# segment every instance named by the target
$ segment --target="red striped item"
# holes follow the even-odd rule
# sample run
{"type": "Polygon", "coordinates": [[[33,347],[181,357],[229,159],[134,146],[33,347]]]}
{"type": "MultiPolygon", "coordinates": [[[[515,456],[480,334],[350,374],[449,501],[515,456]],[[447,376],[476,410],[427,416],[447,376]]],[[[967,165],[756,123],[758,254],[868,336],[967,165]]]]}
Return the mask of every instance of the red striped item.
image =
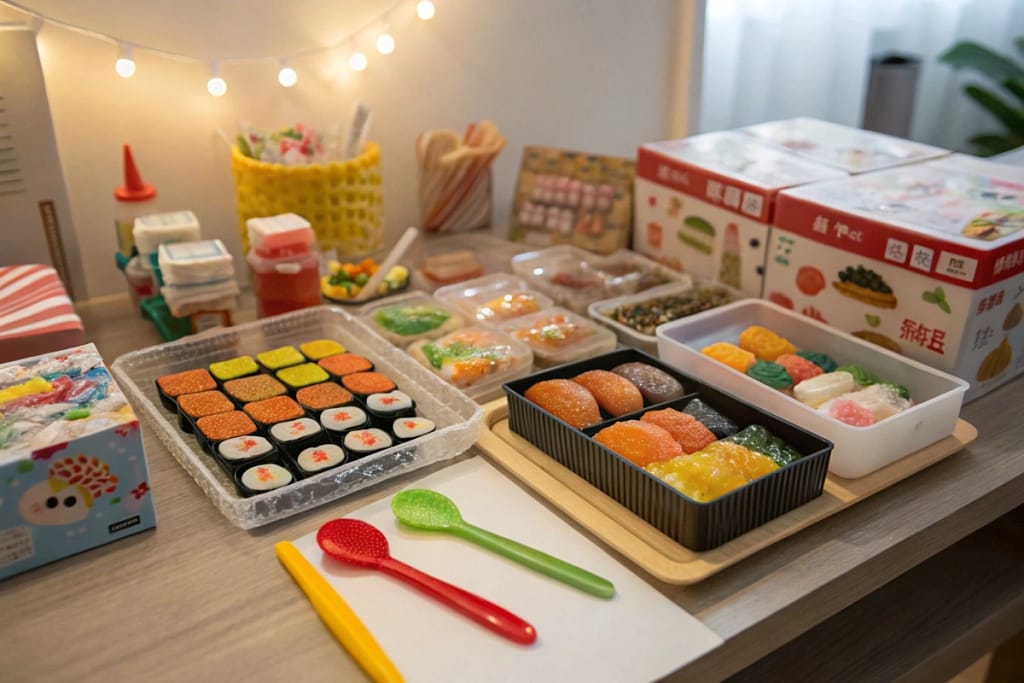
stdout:
{"type": "Polygon", "coordinates": [[[0,363],[81,345],[86,342],[83,324],[78,316],[56,271],[50,266],[37,264],[0,267],[0,363]]]}

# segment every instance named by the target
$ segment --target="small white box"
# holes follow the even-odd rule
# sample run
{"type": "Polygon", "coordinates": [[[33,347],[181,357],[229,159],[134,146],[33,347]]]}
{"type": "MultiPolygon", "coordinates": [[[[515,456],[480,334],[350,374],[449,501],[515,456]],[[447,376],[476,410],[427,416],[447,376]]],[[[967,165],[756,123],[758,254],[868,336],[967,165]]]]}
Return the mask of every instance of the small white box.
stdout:
{"type": "Polygon", "coordinates": [[[140,216],[136,218],[133,228],[133,236],[143,267],[152,271],[151,256],[157,252],[159,246],[163,243],[196,241],[201,239],[200,225],[195,215],[190,211],[177,211],[140,216]]]}
{"type": "Polygon", "coordinates": [[[834,443],[829,470],[840,477],[857,479],[950,435],[955,429],[967,384],[959,379],[883,349],[766,301],[748,299],[660,326],[657,330],[659,356],[662,361],[699,377],[704,381],[825,438],[834,443]],[[702,353],[701,349],[715,342],[737,343],[741,331],[752,325],[760,325],[789,340],[800,350],[826,353],[839,363],[858,365],[887,381],[895,382],[907,387],[914,404],[909,408],[867,427],[855,427],[837,420],[702,353]]]}

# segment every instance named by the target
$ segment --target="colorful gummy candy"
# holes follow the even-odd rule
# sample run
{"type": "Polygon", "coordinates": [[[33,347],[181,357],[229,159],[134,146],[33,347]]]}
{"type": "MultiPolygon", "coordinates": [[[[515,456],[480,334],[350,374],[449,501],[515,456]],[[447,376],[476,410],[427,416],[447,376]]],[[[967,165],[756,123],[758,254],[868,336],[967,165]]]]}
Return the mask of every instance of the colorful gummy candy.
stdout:
{"type": "Polygon", "coordinates": [[[795,347],[791,342],[768,329],[762,326],[754,325],[743,330],[739,337],[739,346],[743,349],[752,353],[760,360],[774,361],[780,354],[791,354],[795,352],[795,347]]]}
{"type": "Polygon", "coordinates": [[[182,412],[193,418],[197,418],[234,410],[236,406],[220,391],[215,390],[184,395],[178,398],[178,405],[182,412]]]}
{"type": "Polygon", "coordinates": [[[796,355],[810,361],[819,367],[825,372],[831,372],[837,369],[838,365],[836,361],[826,354],[812,351],[797,351],[796,355]]]}
{"type": "Polygon", "coordinates": [[[622,457],[640,467],[645,467],[653,463],[671,459],[683,454],[683,449],[667,430],[657,425],[639,420],[624,420],[613,424],[597,432],[594,439],[622,457]]]}
{"type": "Polygon", "coordinates": [[[269,370],[277,370],[289,366],[303,363],[306,359],[297,349],[292,346],[283,346],[257,354],[257,360],[265,367],[269,370]]]}
{"type": "Polygon", "coordinates": [[[225,381],[254,374],[259,371],[259,367],[255,361],[249,356],[239,356],[228,360],[211,363],[209,367],[210,373],[219,380],[225,381]]]}
{"type": "Polygon", "coordinates": [[[254,434],[257,430],[256,426],[245,412],[235,411],[221,413],[200,418],[196,421],[196,426],[206,438],[212,441],[218,441],[234,437],[254,434]]]}
{"type": "Polygon", "coordinates": [[[300,351],[311,361],[315,362],[327,357],[345,352],[345,347],[341,344],[333,340],[327,339],[319,339],[306,342],[299,345],[300,351]]]}
{"type": "Polygon", "coordinates": [[[776,470],[778,466],[769,458],[735,443],[717,441],[694,453],[662,462],[655,462],[644,468],[695,501],[707,502],[738,488],[755,479],[776,470]]]}
{"type": "Polygon", "coordinates": [[[277,378],[288,386],[294,389],[301,388],[321,382],[326,381],[329,377],[328,373],[321,367],[314,363],[304,363],[279,370],[276,374],[277,378]]]}
{"type": "Polygon", "coordinates": [[[673,438],[680,444],[684,453],[689,454],[701,449],[716,440],[716,436],[702,423],[692,416],[680,411],[670,408],[658,410],[650,410],[643,414],[641,421],[658,425],[670,433],[673,438]]]}
{"type": "Polygon", "coordinates": [[[839,370],[828,373],[824,373],[806,380],[794,386],[793,394],[796,399],[811,406],[816,407],[828,400],[840,396],[853,390],[855,385],[853,375],[846,371],[839,370]]]}
{"type": "Polygon", "coordinates": [[[244,410],[253,420],[264,425],[268,425],[298,418],[305,415],[303,408],[294,400],[286,395],[246,404],[244,410]]]}
{"type": "Polygon", "coordinates": [[[606,370],[594,369],[580,374],[573,378],[575,382],[583,386],[591,392],[597,401],[598,405],[609,414],[615,417],[619,417],[642,409],[644,404],[642,394],[635,384],[622,376],[606,370]]]}
{"type": "Polygon", "coordinates": [[[735,434],[725,439],[725,441],[735,442],[751,450],[762,454],[770,458],[781,467],[802,458],[801,454],[778,437],[774,436],[763,425],[749,425],[735,434]]]}
{"type": "Polygon", "coordinates": [[[832,417],[852,426],[870,426],[876,422],[874,416],[870,410],[853,400],[837,398],[828,402],[827,406],[824,412],[832,417]]]}
{"type": "Polygon", "coordinates": [[[335,377],[341,377],[345,375],[360,372],[368,371],[373,369],[373,364],[367,359],[360,355],[352,353],[341,353],[321,359],[318,363],[325,370],[335,377]]]}
{"type": "Polygon", "coordinates": [[[700,399],[695,398],[686,405],[683,411],[700,421],[719,439],[723,439],[736,433],[739,429],[734,422],[700,399]]]}
{"type": "Polygon", "coordinates": [[[820,375],[824,373],[823,369],[810,360],[795,354],[782,354],[777,357],[775,362],[784,368],[792,379],[793,384],[798,384],[807,379],[820,375]]]}
{"type": "Polygon", "coordinates": [[[286,387],[276,379],[268,375],[259,374],[228,381],[224,383],[223,388],[226,393],[242,403],[246,403],[274,397],[287,393],[286,387]]]}
{"type": "Polygon", "coordinates": [[[756,362],[756,357],[753,353],[728,342],[717,342],[702,348],[701,352],[711,358],[725,364],[740,372],[746,372],[748,368],[756,362]]]}
{"type": "Polygon", "coordinates": [[[527,389],[524,396],[529,400],[575,428],[581,428],[598,423],[601,419],[599,406],[593,394],[581,384],[567,379],[553,379],[537,382],[527,389]]]}
{"type": "Polygon", "coordinates": [[[684,393],[684,387],[677,379],[668,373],[647,363],[637,361],[624,363],[613,368],[612,372],[626,378],[638,388],[645,401],[649,404],[661,403],[682,397],[684,393]]]}
{"type": "Polygon", "coordinates": [[[747,375],[772,388],[780,390],[785,390],[792,386],[795,380],[784,366],[776,362],[759,360],[753,363],[746,371],[747,375]]]}
{"type": "Polygon", "coordinates": [[[302,405],[313,410],[322,410],[347,404],[353,401],[353,394],[334,382],[325,382],[299,389],[296,393],[296,400],[302,405]]]}
{"type": "Polygon", "coordinates": [[[206,369],[195,369],[161,377],[156,380],[163,393],[169,397],[174,398],[186,394],[217,389],[217,383],[206,369]]]}

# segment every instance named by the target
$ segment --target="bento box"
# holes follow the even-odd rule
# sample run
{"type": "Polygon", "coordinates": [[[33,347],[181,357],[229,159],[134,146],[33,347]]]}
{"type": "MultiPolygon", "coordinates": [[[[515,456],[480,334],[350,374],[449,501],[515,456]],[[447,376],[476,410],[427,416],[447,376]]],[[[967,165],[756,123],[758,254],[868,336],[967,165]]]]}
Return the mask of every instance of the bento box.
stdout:
{"type": "Polygon", "coordinates": [[[750,299],[737,302],[661,326],[657,330],[659,356],[664,362],[701,378],[755,405],[770,409],[773,413],[833,442],[834,446],[830,467],[831,473],[844,478],[862,477],[951,434],[954,430],[968,384],[961,380],[767,301],[750,299]],[[911,402],[907,408],[867,426],[852,426],[702,353],[702,349],[718,342],[737,343],[741,333],[751,326],[761,326],[791,342],[798,351],[825,353],[840,365],[859,367],[882,381],[905,389],[911,402]]]}
{"type": "Polygon", "coordinates": [[[655,332],[658,325],[699,313],[747,297],[743,293],[720,283],[695,278],[692,283],[674,283],[653,288],[640,293],[593,302],[587,307],[590,318],[610,328],[622,344],[653,354],[657,354],[657,339],[655,332]]]}
{"type": "Polygon", "coordinates": [[[530,286],[550,296],[555,303],[586,316],[588,305],[595,301],[632,294],[673,282],[689,282],[689,276],[669,268],[629,250],[621,249],[605,256],[594,254],[569,245],[560,245],[515,256],[512,260],[512,271],[525,279],[530,286]]]}
{"type": "MultiPolygon", "coordinates": [[[[247,529],[265,525],[350,494],[393,477],[454,456],[469,448],[479,435],[483,411],[472,400],[443,381],[340,307],[319,306],[268,318],[199,337],[187,338],[125,354],[115,361],[111,370],[141,416],[148,422],[161,441],[217,507],[236,526],[247,529]],[[300,476],[285,486],[264,492],[242,491],[216,454],[205,451],[198,441],[179,427],[177,414],[168,411],[166,392],[156,384],[158,379],[249,355],[260,362],[232,373],[245,375],[238,379],[265,378],[275,381],[275,368],[287,347],[299,347],[304,363],[285,367],[322,366],[312,361],[321,354],[310,347],[340,344],[348,354],[364,356],[379,373],[394,378],[402,392],[415,404],[415,413],[434,422],[434,431],[409,441],[398,440],[394,445],[325,470],[300,476]]],[[[307,415],[302,421],[316,422],[308,408],[315,407],[301,396],[303,380],[276,370],[283,389],[273,400],[300,403],[307,415]]],[[[214,378],[217,387],[233,398],[248,398],[228,387],[227,375],[214,378]]],[[[333,378],[334,366],[326,361],[343,354],[321,358],[333,378]]],[[[257,412],[238,410],[228,415],[248,415],[256,419],[257,412]]],[[[285,365],[299,359],[281,360],[285,365]]],[[[260,438],[275,436],[261,432],[260,438]]]]}
{"type": "Polygon", "coordinates": [[[543,368],[591,357],[612,351],[616,346],[616,338],[613,332],[587,318],[560,307],[551,307],[532,314],[507,321],[500,328],[512,337],[527,344],[533,352],[535,368],[543,368]]]}
{"type": "Polygon", "coordinates": [[[712,549],[821,495],[833,446],[829,441],[635,349],[621,349],[583,361],[562,365],[503,385],[508,400],[509,428],[679,544],[696,551],[712,549]],[[712,440],[729,441],[729,431],[719,431],[722,421],[732,424],[732,430],[758,424],[801,456],[724,494],[702,501],[690,496],[598,441],[600,432],[619,423],[641,419],[650,411],[661,411],[668,408],[694,415],[709,411],[721,418],[718,428],[708,421],[708,429],[716,429],[712,440]],[[603,409],[598,423],[575,427],[527,397],[531,388],[543,381],[575,379],[587,371],[620,369],[623,364],[652,367],[655,373],[666,373],[682,387],[673,393],[645,393],[642,409],[614,416],[603,409]]]}
{"type": "Polygon", "coordinates": [[[439,301],[458,310],[469,319],[482,323],[500,325],[510,320],[548,308],[553,305],[552,299],[544,294],[531,289],[523,278],[507,273],[493,273],[437,289],[433,294],[439,301]]]}

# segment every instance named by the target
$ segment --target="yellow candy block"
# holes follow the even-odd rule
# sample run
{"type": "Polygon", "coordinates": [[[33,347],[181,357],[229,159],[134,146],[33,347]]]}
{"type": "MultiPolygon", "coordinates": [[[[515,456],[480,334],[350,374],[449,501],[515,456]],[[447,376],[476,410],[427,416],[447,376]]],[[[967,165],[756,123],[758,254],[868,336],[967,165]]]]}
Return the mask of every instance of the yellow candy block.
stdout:
{"type": "Polygon", "coordinates": [[[754,354],[728,342],[718,342],[702,348],[702,353],[735,369],[740,372],[745,372],[756,360],[754,354]]]}
{"type": "Polygon", "coordinates": [[[796,353],[796,348],[792,343],[768,329],[757,325],[746,328],[739,336],[739,346],[755,355],[759,360],[774,361],[779,355],[796,353]]]}
{"type": "Polygon", "coordinates": [[[648,465],[644,469],[697,502],[708,502],[738,488],[759,477],[779,468],[770,458],[731,442],[716,441],[695,453],[648,465]]]}
{"type": "Polygon", "coordinates": [[[34,377],[23,383],[8,387],[0,391],[0,404],[30,395],[44,393],[51,391],[52,385],[47,381],[40,377],[34,377]]]}

